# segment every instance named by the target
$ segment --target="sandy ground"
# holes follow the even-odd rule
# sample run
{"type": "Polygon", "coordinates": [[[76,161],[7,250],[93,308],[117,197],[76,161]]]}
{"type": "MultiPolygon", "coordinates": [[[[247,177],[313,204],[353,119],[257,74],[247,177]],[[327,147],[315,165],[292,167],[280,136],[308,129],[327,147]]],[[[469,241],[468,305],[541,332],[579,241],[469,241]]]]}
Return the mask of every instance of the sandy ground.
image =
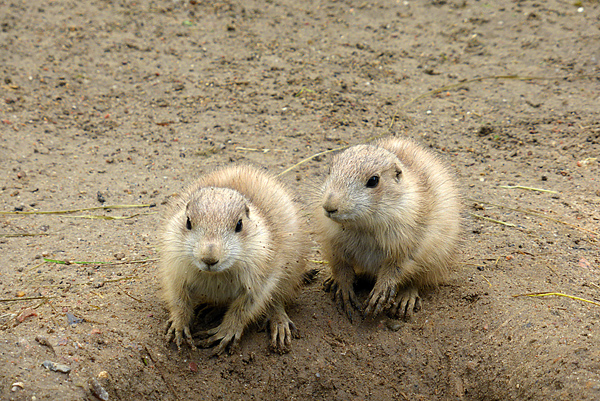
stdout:
{"type": "MultiPolygon", "coordinates": [[[[600,4],[596,1],[311,1],[136,1],[0,0],[0,398],[8,400],[96,399],[104,388],[110,400],[293,400],[415,400],[600,399],[599,213],[600,195],[600,4]],[[382,318],[349,323],[322,289],[328,266],[310,262],[323,271],[288,311],[302,333],[285,356],[269,352],[267,334],[251,327],[235,355],[210,358],[210,350],[178,350],[161,335],[167,312],[158,295],[157,267],[159,218],[167,200],[203,173],[236,161],[263,166],[276,174],[318,152],[360,142],[379,135],[410,136],[437,152],[457,172],[465,199],[464,241],[455,275],[446,284],[425,294],[421,311],[393,332],[382,318]],[[68,366],[70,373],[55,372],[42,367],[44,360],[68,366]],[[514,297],[537,292],[563,293],[580,299],[558,296],[514,297]],[[62,214],[29,213],[101,207],[62,214]],[[547,191],[507,188],[518,185],[547,191]],[[93,263],[58,263],[47,260],[93,263]],[[122,209],[113,205],[139,205],[122,209]]],[[[331,153],[299,165],[282,177],[303,205],[324,180],[331,153]]],[[[307,259],[322,261],[316,241],[307,259]]]]}

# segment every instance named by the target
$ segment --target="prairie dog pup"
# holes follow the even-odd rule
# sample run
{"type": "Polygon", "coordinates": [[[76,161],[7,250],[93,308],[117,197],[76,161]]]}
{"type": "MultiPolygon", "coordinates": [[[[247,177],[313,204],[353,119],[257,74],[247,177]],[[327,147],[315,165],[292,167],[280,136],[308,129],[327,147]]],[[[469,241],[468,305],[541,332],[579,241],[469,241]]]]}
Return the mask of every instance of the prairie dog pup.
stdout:
{"type": "Polygon", "coordinates": [[[220,355],[229,345],[232,351],[238,344],[246,326],[262,317],[268,318],[271,335],[271,346],[281,353],[288,350],[296,329],[285,310],[285,304],[295,298],[300,287],[306,264],[305,258],[306,240],[300,229],[302,223],[293,202],[282,185],[269,175],[249,166],[235,166],[213,172],[199,179],[170,204],[165,217],[161,258],[163,296],[167,303],[170,315],[166,330],[168,342],[175,340],[179,349],[183,339],[193,348],[192,335],[189,328],[196,306],[205,303],[228,308],[219,327],[201,333],[209,338],[200,343],[203,348],[219,342],[215,352],[220,355]]]}
{"type": "Polygon", "coordinates": [[[460,199],[452,176],[434,154],[407,139],[388,138],[369,145],[355,145],[333,158],[330,174],[322,188],[321,201],[316,210],[316,217],[324,255],[331,265],[331,277],[325,281],[325,290],[333,292],[333,298],[352,321],[352,306],[360,310],[362,306],[354,293],[353,284],[358,273],[375,278],[374,287],[369,296],[364,313],[368,316],[386,310],[394,317],[404,316],[409,317],[418,304],[420,288],[436,285],[449,273],[457,250],[460,232],[460,199]]]}

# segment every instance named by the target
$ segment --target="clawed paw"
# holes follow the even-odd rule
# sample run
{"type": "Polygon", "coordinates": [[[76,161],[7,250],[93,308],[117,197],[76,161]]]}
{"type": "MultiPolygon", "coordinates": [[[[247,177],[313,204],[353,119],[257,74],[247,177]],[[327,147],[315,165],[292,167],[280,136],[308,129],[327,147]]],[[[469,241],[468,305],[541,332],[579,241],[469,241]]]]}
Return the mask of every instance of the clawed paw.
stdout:
{"type": "Polygon", "coordinates": [[[184,340],[192,349],[196,349],[196,345],[195,347],[190,330],[188,325],[182,325],[176,324],[172,318],[167,321],[165,329],[165,333],[167,344],[174,341],[179,351],[181,351],[181,347],[184,340]]]}
{"type": "Polygon", "coordinates": [[[402,318],[406,320],[410,320],[414,312],[418,311],[420,309],[421,299],[417,289],[412,287],[404,290],[398,293],[395,298],[394,303],[390,309],[390,316],[397,318],[402,318]]]}
{"type": "Polygon", "coordinates": [[[346,314],[351,322],[353,322],[353,309],[362,310],[362,304],[358,299],[351,285],[349,286],[343,286],[336,282],[334,278],[330,276],[324,283],[324,290],[332,293],[333,300],[335,301],[339,310],[346,314]]]}
{"type": "Polygon", "coordinates": [[[193,334],[196,336],[205,338],[198,343],[198,346],[205,348],[209,348],[218,343],[213,351],[212,356],[216,356],[220,355],[228,349],[230,354],[233,354],[239,345],[242,334],[242,330],[231,330],[223,329],[222,325],[215,328],[197,333],[193,334]]]}
{"type": "Polygon", "coordinates": [[[299,338],[299,332],[294,323],[291,320],[287,319],[283,321],[270,320],[269,324],[270,338],[271,336],[270,348],[275,352],[282,354],[290,351],[292,338],[299,338]]]}
{"type": "Polygon", "coordinates": [[[368,317],[374,316],[387,309],[393,306],[397,291],[395,285],[389,286],[381,287],[376,284],[370,294],[367,306],[363,314],[368,317]]]}

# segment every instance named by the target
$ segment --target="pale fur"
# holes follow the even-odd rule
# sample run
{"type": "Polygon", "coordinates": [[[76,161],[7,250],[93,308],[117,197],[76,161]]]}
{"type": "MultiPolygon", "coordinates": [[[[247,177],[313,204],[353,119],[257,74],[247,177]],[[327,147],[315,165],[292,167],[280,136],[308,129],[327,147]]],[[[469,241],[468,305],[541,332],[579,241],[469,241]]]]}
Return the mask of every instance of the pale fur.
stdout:
{"type": "MultiPolygon", "coordinates": [[[[373,297],[388,290],[388,297],[395,298],[404,289],[410,290],[410,295],[403,300],[383,299],[383,308],[407,309],[414,306],[419,289],[437,284],[446,278],[451,271],[457,251],[461,228],[461,202],[453,176],[434,154],[411,140],[395,138],[381,140],[371,145],[354,146],[339,154],[333,160],[330,173],[322,189],[320,203],[315,211],[316,219],[325,259],[329,260],[332,271],[331,283],[343,289],[346,302],[355,295],[350,285],[356,274],[365,274],[377,280],[369,304],[372,309],[378,302],[373,297]],[[374,188],[366,188],[366,182],[374,175],[380,176],[379,184],[374,188]],[[336,210],[329,218],[326,210],[336,210]]],[[[397,315],[404,314],[405,310],[398,310],[397,315]]]]}
{"type": "Polygon", "coordinates": [[[221,341],[220,353],[228,343],[235,345],[247,325],[263,317],[271,320],[272,329],[279,330],[274,324],[279,324],[284,333],[273,333],[272,344],[275,348],[285,348],[289,342],[289,332],[293,325],[283,307],[297,296],[305,269],[306,237],[301,230],[303,224],[294,203],[281,183],[266,173],[249,166],[234,166],[215,171],[197,180],[169,205],[165,218],[162,236],[161,265],[163,296],[170,312],[170,330],[179,347],[182,335],[191,343],[189,328],[195,307],[205,303],[228,307],[221,325],[210,333],[212,342],[221,341]],[[234,231],[239,219],[244,223],[241,232],[234,231]],[[209,266],[203,260],[218,259],[218,263],[209,266]],[[192,226],[191,230],[186,227],[188,217],[192,226]]]}

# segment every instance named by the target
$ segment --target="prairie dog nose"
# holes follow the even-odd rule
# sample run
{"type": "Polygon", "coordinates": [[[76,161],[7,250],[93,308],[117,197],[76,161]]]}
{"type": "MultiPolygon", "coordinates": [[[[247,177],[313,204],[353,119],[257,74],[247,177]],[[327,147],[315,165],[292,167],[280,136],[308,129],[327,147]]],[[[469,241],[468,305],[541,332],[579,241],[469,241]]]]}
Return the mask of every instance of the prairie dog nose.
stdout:
{"type": "Polygon", "coordinates": [[[322,206],[328,215],[335,213],[338,210],[337,207],[327,204],[326,204],[322,206]]]}
{"type": "Polygon", "coordinates": [[[331,192],[326,198],[326,199],[323,205],[323,208],[328,216],[337,212],[338,211],[338,207],[337,207],[334,195],[331,192]]]}
{"type": "Polygon", "coordinates": [[[207,266],[213,266],[219,262],[219,260],[216,256],[212,255],[208,256],[206,256],[201,259],[207,266]]]}
{"type": "Polygon", "coordinates": [[[221,247],[216,244],[212,242],[207,242],[202,245],[200,251],[200,258],[208,267],[216,265],[219,261],[219,257],[221,252],[221,247]]]}

